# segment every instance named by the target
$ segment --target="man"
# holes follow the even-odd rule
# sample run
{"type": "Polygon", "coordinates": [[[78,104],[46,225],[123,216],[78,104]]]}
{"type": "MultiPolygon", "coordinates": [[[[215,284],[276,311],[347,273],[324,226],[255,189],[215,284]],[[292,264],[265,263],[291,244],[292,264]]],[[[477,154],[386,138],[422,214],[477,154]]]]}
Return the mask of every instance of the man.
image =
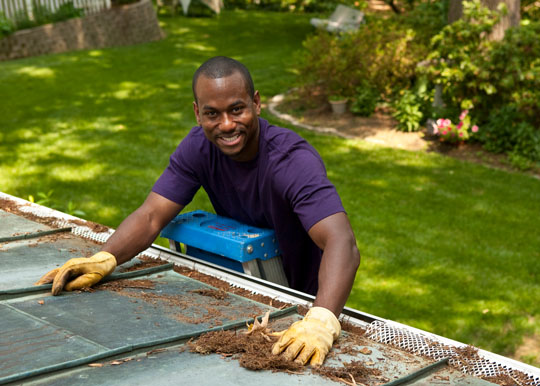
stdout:
{"type": "Polygon", "coordinates": [[[93,285],[116,268],[150,246],[161,230],[189,203],[200,186],[204,187],[217,213],[251,225],[274,229],[282,252],[283,265],[289,283],[292,288],[317,295],[313,306],[302,320],[293,324],[273,347],[273,353],[305,364],[320,365],[340,332],[340,325],[337,319],[349,295],[360,260],[354,235],[334,186],[328,181],[323,162],[315,150],[304,140],[292,131],[273,126],[259,117],[261,105],[259,92],[255,91],[249,71],[243,64],[226,57],[214,57],[202,64],[193,76],[194,112],[199,126],[194,127],[171,156],[169,165],[157,181],[142,206],[125,219],[97,254],[89,258],[71,259],[63,266],[48,273],[35,284],[53,283],[53,296],[63,289],[72,290],[93,285]]]}

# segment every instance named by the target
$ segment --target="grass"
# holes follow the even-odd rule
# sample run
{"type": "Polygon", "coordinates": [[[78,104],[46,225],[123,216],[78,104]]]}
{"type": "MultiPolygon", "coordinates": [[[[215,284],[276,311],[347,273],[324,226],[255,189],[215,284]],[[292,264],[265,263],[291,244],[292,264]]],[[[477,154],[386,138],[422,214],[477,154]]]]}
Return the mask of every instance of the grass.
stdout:
{"type": "MultiPolygon", "coordinates": [[[[218,18],[160,17],[168,37],[163,41],[143,45],[52,55],[0,63],[0,191],[24,198],[54,189],[53,200],[65,211],[69,202],[86,213],[85,218],[114,227],[140,204],[167,163],[169,154],[195,123],[191,105],[190,76],[202,61],[215,54],[233,56],[247,65],[264,100],[291,87],[295,81],[293,56],[310,30],[309,15],[227,11],[218,18]]],[[[496,170],[432,154],[391,149],[361,142],[296,130],[318,149],[327,165],[328,175],[339,191],[354,228],[363,260],[347,306],[426,330],[505,355],[512,355],[526,336],[540,336],[540,181],[528,176],[496,170]]],[[[212,209],[205,193],[200,191],[187,209],[212,209]]],[[[540,353],[537,348],[518,359],[540,365],[540,353]]],[[[278,124],[285,125],[263,111],[263,116],[278,124]]]]}

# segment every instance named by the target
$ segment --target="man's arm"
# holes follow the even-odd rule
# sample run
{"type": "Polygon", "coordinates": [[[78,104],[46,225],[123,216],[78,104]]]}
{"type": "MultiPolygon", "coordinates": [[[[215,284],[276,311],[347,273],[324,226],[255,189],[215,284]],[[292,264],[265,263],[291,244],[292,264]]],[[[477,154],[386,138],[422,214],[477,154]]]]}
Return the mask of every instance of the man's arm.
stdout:
{"type": "Polygon", "coordinates": [[[166,226],[183,208],[184,206],[171,201],[156,193],[151,192],[142,205],[125,219],[120,225],[115,232],[103,246],[102,250],[110,253],[116,257],[117,263],[119,265],[129,260],[142,251],[148,248],[158,235],[162,228],[166,226]]]}
{"type": "Polygon", "coordinates": [[[88,258],[74,258],[69,260],[61,267],[51,270],[34,284],[39,285],[53,282],[52,294],[57,295],[63,290],[69,291],[92,286],[115,270],[117,265],[122,264],[150,246],[164,226],[178,213],[182,210],[183,206],[175,203],[152,191],[143,204],[134,212],[125,219],[99,252],[88,258]]]}
{"type": "Polygon", "coordinates": [[[319,272],[319,288],[313,307],[308,311],[303,320],[293,323],[289,329],[283,333],[279,341],[275,343],[272,349],[273,354],[283,353],[284,359],[293,360],[301,364],[309,363],[315,366],[321,366],[333,343],[338,337],[341,331],[340,323],[337,319],[349,295],[360,260],[360,256],[356,244],[355,238],[346,213],[340,212],[327,217],[315,224],[308,232],[313,241],[324,251],[319,272]]]}
{"type": "Polygon", "coordinates": [[[360,255],[356,245],[356,240],[347,215],[343,212],[339,212],[321,220],[311,227],[308,233],[317,246],[323,250],[323,254],[318,276],[319,286],[314,305],[325,308],[333,312],[337,317],[341,312],[350,293],[360,261],[360,255]]]}

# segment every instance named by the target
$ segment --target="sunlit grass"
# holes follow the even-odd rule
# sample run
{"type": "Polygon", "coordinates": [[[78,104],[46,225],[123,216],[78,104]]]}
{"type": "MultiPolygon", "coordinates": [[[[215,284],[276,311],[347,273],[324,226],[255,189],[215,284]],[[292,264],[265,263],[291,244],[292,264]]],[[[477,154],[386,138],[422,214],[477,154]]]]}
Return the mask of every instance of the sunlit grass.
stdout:
{"type": "MultiPolygon", "coordinates": [[[[162,41],[135,46],[75,52],[0,63],[0,190],[23,198],[52,190],[55,202],[63,208],[70,201],[86,213],[85,218],[115,227],[143,201],[168,161],[168,156],[195,123],[191,102],[191,75],[202,61],[215,54],[232,56],[246,63],[264,100],[295,85],[294,54],[310,30],[309,15],[244,12],[227,12],[218,18],[161,18],[168,37],[162,41]],[[238,28],[254,24],[258,28],[238,28]]],[[[336,185],[352,223],[363,259],[348,306],[404,323],[506,355],[512,354],[524,335],[540,332],[540,181],[524,175],[495,170],[438,155],[385,148],[359,140],[349,140],[298,130],[322,155],[331,181],[336,185]]],[[[186,210],[213,210],[205,193],[200,191],[186,210]]],[[[278,124],[288,126],[264,112],[262,116],[278,124]]],[[[524,359],[535,362],[533,354],[524,359]]]]}

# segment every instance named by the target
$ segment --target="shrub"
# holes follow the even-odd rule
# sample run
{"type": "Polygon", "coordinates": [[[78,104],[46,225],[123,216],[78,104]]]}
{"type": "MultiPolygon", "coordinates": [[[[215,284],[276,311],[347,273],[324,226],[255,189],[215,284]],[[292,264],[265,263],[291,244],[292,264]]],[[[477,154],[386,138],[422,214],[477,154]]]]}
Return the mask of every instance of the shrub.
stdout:
{"type": "Polygon", "coordinates": [[[540,8],[538,5],[537,0],[521,0],[520,4],[520,8],[521,18],[523,19],[536,20],[540,20],[540,8]]]}
{"type": "MultiPolygon", "coordinates": [[[[330,12],[334,10],[337,3],[334,1],[306,0],[228,0],[224,3],[227,9],[262,9],[270,11],[289,11],[312,12],[330,12]]],[[[343,2],[352,5],[355,1],[348,0],[343,2]]]]}
{"type": "Polygon", "coordinates": [[[316,34],[308,38],[303,44],[306,50],[300,60],[299,80],[302,86],[307,89],[314,89],[318,88],[322,89],[325,97],[334,94],[341,94],[348,97],[352,96],[352,92],[355,88],[354,81],[349,75],[354,69],[353,63],[349,62],[346,51],[351,42],[350,37],[347,39],[339,39],[335,36],[325,31],[318,31],[316,34]]]}
{"type": "Polygon", "coordinates": [[[60,5],[56,11],[52,12],[46,5],[42,5],[38,0],[33,0],[33,10],[34,20],[31,20],[25,10],[19,10],[15,13],[12,31],[25,29],[34,27],[45,24],[67,20],[71,18],[79,17],[83,16],[84,12],[83,8],[76,8],[72,1],[60,5]]]}
{"type": "Polygon", "coordinates": [[[470,139],[471,135],[477,135],[479,129],[477,125],[471,124],[471,118],[468,110],[463,110],[459,116],[459,122],[456,124],[449,119],[438,118],[434,134],[439,135],[441,142],[457,143],[464,142],[470,139]]]}
{"type": "Polygon", "coordinates": [[[493,47],[487,69],[497,90],[497,94],[487,100],[486,105],[490,108],[511,104],[518,110],[524,120],[536,127],[540,127],[540,21],[525,24],[518,28],[511,28],[506,31],[504,39],[493,47]]]}
{"type": "Polygon", "coordinates": [[[416,131],[420,128],[420,124],[423,118],[422,108],[422,104],[417,95],[412,90],[403,90],[398,98],[394,99],[392,106],[394,110],[393,116],[398,122],[398,129],[409,132],[416,131]]]}
{"type": "Polygon", "coordinates": [[[2,37],[6,36],[10,34],[14,31],[14,26],[12,22],[8,19],[7,18],[3,12],[0,12],[0,37],[2,37]]]}
{"type": "Polygon", "coordinates": [[[540,132],[531,125],[524,121],[522,114],[515,105],[507,105],[500,109],[494,110],[490,115],[487,123],[479,136],[480,141],[484,143],[484,147],[488,150],[493,152],[511,154],[515,160],[518,155],[533,161],[540,161],[540,132]]]}
{"type": "Polygon", "coordinates": [[[20,10],[16,11],[13,19],[14,21],[15,29],[13,30],[18,30],[30,28],[31,28],[37,25],[36,24],[33,20],[31,20],[25,10],[20,10]]]}
{"type": "Polygon", "coordinates": [[[42,4],[37,0],[32,1],[33,7],[34,25],[37,26],[53,22],[53,13],[46,5],[42,4]]]}
{"type": "Polygon", "coordinates": [[[459,107],[465,100],[469,100],[476,108],[483,96],[492,94],[496,92],[496,88],[490,81],[490,74],[486,66],[489,60],[489,53],[493,43],[486,39],[497,20],[497,15],[481,5],[479,0],[463,2],[463,18],[448,25],[431,39],[431,51],[427,57],[428,65],[424,67],[419,67],[419,72],[427,74],[431,81],[442,85],[445,102],[459,107]]]}
{"type": "Polygon", "coordinates": [[[464,2],[464,17],[441,30],[432,40],[432,51],[428,56],[428,66],[419,68],[419,73],[427,75],[431,81],[442,85],[445,102],[451,106],[474,107],[476,118],[485,130],[478,138],[488,150],[510,154],[517,160],[519,156],[532,160],[537,159],[537,141],[540,124],[540,38],[540,22],[525,22],[521,27],[508,29],[503,40],[499,42],[489,41],[487,37],[498,18],[497,14],[482,6],[479,1],[464,2]]]}
{"type": "Polygon", "coordinates": [[[337,35],[322,31],[318,31],[304,41],[304,51],[298,64],[300,86],[309,89],[320,89],[322,93],[332,94],[341,93],[351,98],[355,96],[357,88],[363,85],[368,84],[380,94],[390,95],[393,88],[408,88],[415,75],[416,59],[427,54],[427,48],[418,43],[416,33],[401,22],[399,15],[388,19],[376,18],[371,18],[356,32],[337,35]]]}
{"type": "Polygon", "coordinates": [[[376,107],[379,100],[379,93],[375,90],[366,84],[359,87],[357,87],[355,96],[351,99],[350,110],[353,114],[363,116],[368,116],[372,115],[376,107]]]}
{"type": "Polygon", "coordinates": [[[51,21],[55,22],[67,20],[71,18],[82,17],[85,11],[81,8],[76,8],[73,2],[71,1],[61,5],[51,16],[51,21]]]}

